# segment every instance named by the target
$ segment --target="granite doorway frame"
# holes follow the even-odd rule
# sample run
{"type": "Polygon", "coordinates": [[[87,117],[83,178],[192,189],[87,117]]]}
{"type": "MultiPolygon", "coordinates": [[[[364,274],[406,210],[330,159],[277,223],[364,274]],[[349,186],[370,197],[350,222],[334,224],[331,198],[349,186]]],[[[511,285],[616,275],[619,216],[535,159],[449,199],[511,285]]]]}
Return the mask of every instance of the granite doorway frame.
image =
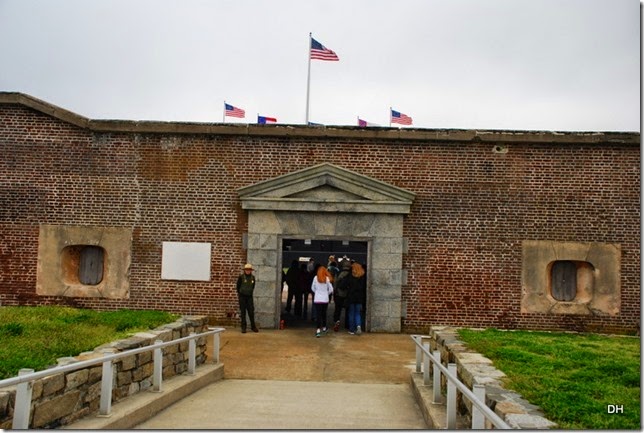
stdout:
{"type": "Polygon", "coordinates": [[[248,212],[248,231],[243,238],[248,260],[256,268],[255,313],[256,321],[262,328],[279,328],[281,298],[282,240],[287,238],[308,239],[340,239],[368,242],[367,286],[367,331],[397,333],[401,331],[405,308],[402,298],[402,285],[406,283],[406,272],[402,267],[402,256],[406,251],[407,243],[403,236],[404,215],[409,213],[415,194],[405,190],[331,164],[322,164],[238,189],[242,209],[248,212]]]}

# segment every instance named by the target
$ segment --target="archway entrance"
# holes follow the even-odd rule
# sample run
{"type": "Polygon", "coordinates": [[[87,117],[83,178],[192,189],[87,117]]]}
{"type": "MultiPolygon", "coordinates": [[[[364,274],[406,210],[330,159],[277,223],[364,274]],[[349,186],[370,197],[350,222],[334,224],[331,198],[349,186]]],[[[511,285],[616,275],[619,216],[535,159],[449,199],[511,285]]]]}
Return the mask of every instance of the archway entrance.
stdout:
{"type": "Polygon", "coordinates": [[[265,328],[278,328],[282,314],[281,294],[282,268],[290,265],[283,263],[283,240],[348,240],[368,243],[367,261],[368,301],[366,319],[367,331],[386,332],[400,332],[405,308],[401,297],[401,286],[406,283],[406,273],[402,267],[406,244],[403,238],[403,217],[409,213],[415,194],[405,190],[330,164],[322,164],[242,188],[238,191],[242,208],[248,212],[248,232],[244,240],[248,261],[256,267],[255,310],[256,323],[265,328]]]}
{"type": "MultiPolygon", "coordinates": [[[[367,268],[368,258],[368,241],[337,239],[282,239],[282,282],[278,286],[281,307],[280,312],[280,319],[284,321],[286,328],[314,328],[312,296],[308,294],[308,289],[312,276],[307,269],[310,261],[313,265],[320,264],[328,266],[330,256],[334,256],[335,262],[339,271],[341,270],[343,261],[351,262],[355,261],[367,268]],[[294,266],[296,269],[288,269],[294,266]]],[[[327,322],[330,329],[336,320],[341,321],[340,330],[348,330],[346,308],[334,299],[329,303],[327,315],[327,322]]],[[[362,328],[367,329],[365,322],[366,316],[366,303],[363,307],[362,328]]]]}

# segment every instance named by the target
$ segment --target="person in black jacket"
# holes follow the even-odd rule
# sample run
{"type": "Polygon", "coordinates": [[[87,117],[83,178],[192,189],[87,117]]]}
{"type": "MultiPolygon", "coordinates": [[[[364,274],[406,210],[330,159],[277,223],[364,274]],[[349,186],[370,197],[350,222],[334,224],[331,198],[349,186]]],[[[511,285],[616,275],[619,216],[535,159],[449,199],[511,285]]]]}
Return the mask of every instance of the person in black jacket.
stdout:
{"type": "Polygon", "coordinates": [[[347,306],[347,313],[349,317],[349,333],[360,335],[362,331],[362,319],[361,317],[362,307],[366,300],[366,280],[364,268],[358,263],[356,262],[351,265],[351,273],[348,277],[348,282],[346,302],[347,306]]]}
{"type": "Polygon", "coordinates": [[[244,267],[244,272],[238,277],[236,285],[241,313],[241,332],[246,334],[247,324],[246,315],[248,314],[250,321],[252,332],[258,332],[258,328],[256,327],[254,315],[254,309],[253,294],[255,286],[255,276],[252,274],[253,268],[251,264],[246,264],[244,267]]]}
{"type": "Polygon", "coordinates": [[[302,304],[302,296],[297,296],[298,292],[297,282],[299,273],[299,265],[297,260],[293,260],[287,272],[285,278],[287,286],[287,300],[285,309],[286,313],[290,313],[293,301],[295,298],[295,306],[294,312],[296,316],[301,316],[302,304]]]}

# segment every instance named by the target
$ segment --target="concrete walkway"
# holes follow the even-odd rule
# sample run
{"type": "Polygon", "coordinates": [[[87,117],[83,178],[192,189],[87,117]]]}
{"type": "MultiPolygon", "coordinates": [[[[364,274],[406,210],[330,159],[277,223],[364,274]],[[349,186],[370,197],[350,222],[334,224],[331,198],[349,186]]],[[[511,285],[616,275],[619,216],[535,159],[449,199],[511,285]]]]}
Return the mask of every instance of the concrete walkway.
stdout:
{"type": "Polygon", "coordinates": [[[286,330],[262,330],[258,333],[241,334],[239,329],[232,328],[221,334],[220,360],[224,365],[224,380],[207,386],[139,425],[138,429],[418,429],[427,428],[410,386],[410,373],[415,367],[415,349],[410,337],[404,334],[378,334],[364,333],[360,336],[350,335],[344,330],[337,332],[329,331],[326,336],[315,338],[313,325],[306,323],[294,323],[286,330]]]}
{"type": "Polygon", "coordinates": [[[427,429],[426,424],[410,383],[411,372],[415,370],[415,347],[409,335],[364,333],[360,336],[350,335],[345,331],[331,332],[320,338],[315,338],[311,323],[299,322],[284,330],[263,330],[242,334],[239,329],[231,328],[221,334],[220,351],[220,365],[208,364],[197,368],[196,378],[183,375],[165,382],[163,395],[145,392],[114,404],[112,416],[107,419],[91,416],[72,425],[68,429],[132,428],[143,429],[379,429],[427,429]],[[161,403],[162,396],[171,401],[171,394],[182,396],[165,405],[161,403]],[[191,381],[198,385],[191,387],[191,381]]]}
{"type": "Polygon", "coordinates": [[[138,429],[294,429],[299,430],[322,429],[427,429],[424,420],[408,384],[351,384],[324,382],[225,379],[201,389],[136,427],[138,429]]]}

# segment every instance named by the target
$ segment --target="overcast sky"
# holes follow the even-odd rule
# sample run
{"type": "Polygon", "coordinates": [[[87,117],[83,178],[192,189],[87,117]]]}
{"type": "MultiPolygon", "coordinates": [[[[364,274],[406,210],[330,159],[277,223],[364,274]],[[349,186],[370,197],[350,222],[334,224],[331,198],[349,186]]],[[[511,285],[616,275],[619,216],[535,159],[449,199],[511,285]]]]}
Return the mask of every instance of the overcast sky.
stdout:
{"type": "Polygon", "coordinates": [[[257,114],[277,118],[278,123],[304,124],[305,120],[309,34],[339,56],[340,62],[311,61],[310,121],[331,125],[356,125],[357,117],[388,127],[389,107],[413,117],[413,127],[434,128],[595,131],[640,131],[640,3],[636,0],[93,0],[0,0],[0,90],[26,93],[90,118],[206,122],[223,122],[223,100],[246,111],[246,119],[226,118],[229,123],[255,123],[257,114]]]}

